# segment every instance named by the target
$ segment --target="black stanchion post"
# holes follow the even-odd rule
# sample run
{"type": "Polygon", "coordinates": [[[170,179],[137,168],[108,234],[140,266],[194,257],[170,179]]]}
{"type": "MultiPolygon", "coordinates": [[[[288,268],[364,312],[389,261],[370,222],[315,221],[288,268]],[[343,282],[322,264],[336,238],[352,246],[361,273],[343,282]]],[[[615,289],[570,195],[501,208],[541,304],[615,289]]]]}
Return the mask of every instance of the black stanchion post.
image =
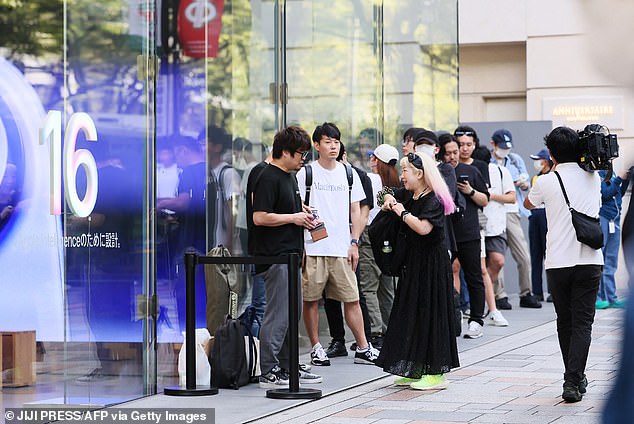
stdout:
{"type": "Polygon", "coordinates": [[[193,252],[186,252],[184,257],[186,277],[186,335],[185,339],[186,357],[186,387],[176,386],[164,387],[164,395],[181,396],[193,396],[214,395],[218,393],[218,388],[211,386],[197,386],[196,377],[196,362],[195,358],[196,354],[195,334],[196,316],[196,285],[195,280],[197,260],[197,254],[193,252]]]}
{"type": "Polygon", "coordinates": [[[277,399],[320,399],[322,394],[321,390],[301,388],[299,386],[299,332],[298,328],[299,314],[299,289],[298,273],[300,265],[298,253],[293,253],[288,256],[288,273],[289,295],[289,325],[288,329],[289,343],[289,389],[275,389],[267,390],[266,397],[277,399]]]}

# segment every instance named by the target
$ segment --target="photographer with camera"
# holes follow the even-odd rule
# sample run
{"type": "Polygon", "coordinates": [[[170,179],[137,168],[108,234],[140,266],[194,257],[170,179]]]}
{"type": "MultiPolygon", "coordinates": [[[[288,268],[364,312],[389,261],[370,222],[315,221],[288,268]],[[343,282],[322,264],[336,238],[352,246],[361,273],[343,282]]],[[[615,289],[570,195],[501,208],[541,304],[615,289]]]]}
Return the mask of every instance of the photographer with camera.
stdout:
{"type": "Polygon", "coordinates": [[[562,398],[567,402],[579,402],[586,391],[587,380],[584,374],[591,340],[592,325],[594,320],[596,298],[602,273],[603,257],[600,249],[591,247],[578,241],[578,232],[573,225],[572,214],[585,214],[587,219],[598,216],[601,203],[600,178],[596,173],[583,170],[578,163],[581,156],[579,133],[567,127],[557,127],[546,136],[545,141],[555,167],[554,171],[538,177],[524,202],[526,209],[532,209],[544,203],[548,222],[547,245],[545,263],[547,279],[552,295],[557,317],[557,327],[559,343],[565,368],[562,398]],[[569,210],[568,202],[575,211],[569,210]]]}

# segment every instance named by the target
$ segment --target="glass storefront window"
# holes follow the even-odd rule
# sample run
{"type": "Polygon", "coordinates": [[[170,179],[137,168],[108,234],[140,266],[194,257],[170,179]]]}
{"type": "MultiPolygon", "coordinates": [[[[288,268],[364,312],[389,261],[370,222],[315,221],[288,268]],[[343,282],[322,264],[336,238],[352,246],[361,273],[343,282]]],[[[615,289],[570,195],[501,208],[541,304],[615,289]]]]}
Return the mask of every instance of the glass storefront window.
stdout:
{"type": "MultiPolygon", "coordinates": [[[[155,393],[165,386],[178,384],[177,362],[185,325],[183,252],[190,248],[205,254],[220,243],[233,255],[247,255],[245,192],[250,169],[268,154],[275,131],[288,124],[300,124],[311,134],[316,125],[328,120],[340,126],[351,162],[368,168],[367,151],[382,141],[398,146],[403,130],[411,125],[450,130],[457,121],[457,5],[455,1],[395,1],[317,0],[107,0],[100,2],[38,1],[0,3],[3,31],[0,35],[0,266],[3,270],[0,333],[27,339],[29,367],[2,371],[4,406],[21,406],[32,402],[106,405],[155,393]]],[[[197,327],[214,329],[227,310],[227,282],[214,280],[214,271],[200,269],[197,275],[197,327]]],[[[253,301],[252,268],[248,266],[233,268],[228,284],[238,293],[240,310],[253,301]]]]}

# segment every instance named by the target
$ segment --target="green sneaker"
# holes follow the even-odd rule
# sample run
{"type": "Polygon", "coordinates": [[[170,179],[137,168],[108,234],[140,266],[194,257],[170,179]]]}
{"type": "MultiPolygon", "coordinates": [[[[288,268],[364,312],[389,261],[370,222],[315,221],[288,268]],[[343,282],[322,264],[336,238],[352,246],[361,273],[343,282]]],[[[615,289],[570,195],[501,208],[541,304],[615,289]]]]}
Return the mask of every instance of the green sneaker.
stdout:
{"type": "Polygon", "coordinates": [[[605,309],[609,307],[610,305],[611,304],[607,301],[601,300],[597,300],[595,305],[596,309],[605,309]]]}
{"type": "Polygon", "coordinates": [[[624,300],[617,300],[614,302],[609,304],[609,308],[625,308],[626,306],[626,301],[624,300]]]}
{"type": "Polygon", "coordinates": [[[394,385],[399,386],[409,386],[411,383],[419,381],[419,379],[415,379],[403,377],[399,378],[396,378],[393,383],[394,385]]]}
{"type": "Polygon", "coordinates": [[[428,390],[440,390],[448,388],[448,382],[443,374],[437,375],[427,375],[422,378],[418,381],[411,383],[410,386],[412,389],[425,391],[428,390]]]}

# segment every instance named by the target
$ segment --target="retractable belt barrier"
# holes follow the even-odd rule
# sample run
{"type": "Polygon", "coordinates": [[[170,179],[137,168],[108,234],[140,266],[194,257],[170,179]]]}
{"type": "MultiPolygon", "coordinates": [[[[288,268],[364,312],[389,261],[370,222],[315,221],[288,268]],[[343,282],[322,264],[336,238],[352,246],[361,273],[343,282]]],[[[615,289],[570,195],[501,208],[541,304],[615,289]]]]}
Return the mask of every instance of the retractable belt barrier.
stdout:
{"type": "Polygon", "coordinates": [[[299,386],[299,332],[298,327],[299,315],[298,302],[299,298],[298,283],[299,255],[296,253],[272,256],[220,257],[199,255],[194,252],[186,252],[184,258],[186,277],[186,335],[185,339],[186,355],[186,387],[176,386],[164,387],[164,394],[174,396],[197,396],[214,395],[218,393],[218,388],[213,386],[213,380],[209,387],[196,385],[195,344],[196,300],[195,285],[196,265],[206,264],[287,264],[288,268],[289,303],[289,385],[289,389],[275,389],[267,390],[266,396],[275,399],[317,399],[321,397],[321,390],[301,388],[299,386]]]}

